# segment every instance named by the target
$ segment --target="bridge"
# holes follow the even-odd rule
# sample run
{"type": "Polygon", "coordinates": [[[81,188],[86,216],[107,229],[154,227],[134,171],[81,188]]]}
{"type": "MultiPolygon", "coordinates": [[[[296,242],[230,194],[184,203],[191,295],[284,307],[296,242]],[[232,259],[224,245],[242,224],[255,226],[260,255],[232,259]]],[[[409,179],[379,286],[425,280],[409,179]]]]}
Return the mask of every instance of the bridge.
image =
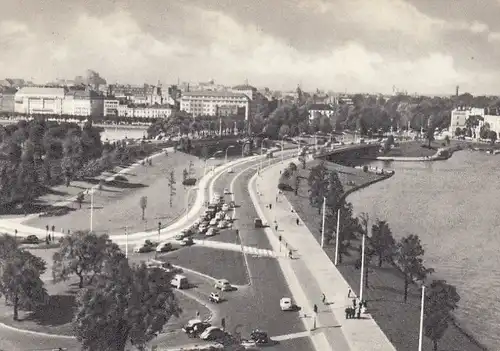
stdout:
{"type": "Polygon", "coordinates": [[[361,144],[345,145],[335,148],[331,150],[327,150],[319,154],[314,157],[316,159],[321,159],[330,162],[337,163],[349,166],[354,166],[359,164],[359,159],[375,159],[376,156],[380,147],[380,143],[369,143],[361,144]]]}

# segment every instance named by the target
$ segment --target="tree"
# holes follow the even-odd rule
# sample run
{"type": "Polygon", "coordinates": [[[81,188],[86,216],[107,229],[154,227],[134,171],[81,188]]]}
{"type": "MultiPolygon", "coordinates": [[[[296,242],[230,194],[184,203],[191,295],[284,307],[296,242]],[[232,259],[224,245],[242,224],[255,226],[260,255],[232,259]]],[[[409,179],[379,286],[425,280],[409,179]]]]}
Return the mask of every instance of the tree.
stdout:
{"type": "Polygon", "coordinates": [[[124,351],[127,343],[129,342],[140,350],[145,350],[146,344],[157,336],[172,316],[178,316],[182,312],[169,285],[172,275],[159,268],[148,269],[145,264],[130,267],[127,260],[122,256],[108,266],[105,273],[99,276],[94,287],[86,289],[78,298],[78,309],[73,322],[77,338],[82,344],[82,350],[97,350],[124,351]]]}
{"type": "Polygon", "coordinates": [[[433,347],[435,351],[437,351],[438,343],[444,334],[448,326],[449,321],[453,320],[453,315],[450,313],[457,308],[460,297],[456,289],[453,285],[447,284],[445,280],[434,280],[430,285],[426,293],[424,309],[425,316],[424,323],[425,335],[433,341],[433,347]]]}
{"type": "Polygon", "coordinates": [[[462,134],[462,129],[459,127],[457,127],[455,131],[455,136],[461,136],[462,134]]]}
{"type": "Polygon", "coordinates": [[[378,266],[381,267],[384,260],[393,256],[395,249],[396,243],[391,231],[387,222],[379,219],[377,219],[375,224],[373,224],[372,229],[372,235],[370,241],[373,248],[375,252],[378,256],[378,266]]]}
{"type": "Polygon", "coordinates": [[[397,243],[396,256],[396,261],[404,275],[404,302],[407,303],[408,289],[409,283],[414,281],[413,279],[425,280],[426,276],[434,272],[434,269],[424,267],[423,260],[424,250],[421,244],[420,239],[417,235],[412,235],[403,238],[397,243]]]}
{"type": "Polygon", "coordinates": [[[433,121],[433,118],[431,117],[428,122],[428,126],[426,130],[425,138],[426,138],[428,142],[428,146],[430,149],[432,141],[435,141],[434,134],[436,128],[433,121]]]}
{"type": "Polygon", "coordinates": [[[326,206],[335,210],[341,205],[341,200],[344,193],[344,189],[336,171],[328,171],[326,182],[327,182],[326,191],[324,195],[326,199],[326,206]]]}
{"type": "Polygon", "coordinates": [[[494,144],[496,142],[497,138],[497,133],[495,131],[491,130],[490,130],[488,134],[488,139],[490,139],[491,143],[494,144]]]}
{"type": "Polygon", "coordinates": [[[323,200],[328,188],[327,174],[327,170],[323,162],[311,168],[308,178],[309,194],[309,201],[312,206],[318,208],[318,213],[320,213],[323,200]]]}
{"type": "Polygon", "coordinates": [[[21,161],[18,168],[17,180],[17,184],[18,188],[22,194],[24,206],[28,205],[29,201],[36,195],[37,183],[37,174],[34,162],[34,148],[33,144],[29,141],[27,141],[24,146],[24,148],[21,157],[21,161]]]}
{"type": "Polygon", "coordinates": [[[288,125],[284,124],[279,128],[279,132],[278,134],[281,139],[290,134],[290,127],[288,125]]]}
{"type": "Polygon", "coordinates": [[[79,279],[79,288],[83,288],[84,283],[91,284],[97,275],[102,271],[106,258],[116,255],[120,251],[118,246],[110,241],[108,235],[98,235],[92,232],[87,232],[77,231],[63,237],[59,250],[53,254],[53,259],[52,274],[54,282],[65,281],[70,275],[75,274],[79,279]]]}
{"type": "Polygon", "coordinates": [[[185,169],[183,169],[183,182],[184,182],[188,179],[189,175],[188,171],[185,169]]]}
{"type": "Polygon", "coordinates": [[[84,201],[84,194],[85,193],[82,192],[78,193],[76,200],[79,205],[80,210],[81,209],[83,201],[84,201]]]}
{"type": "Polygon", "coordinates": [[[168,185],[170,189],[170,194],[169,192],[170,198],[169,197],[170,207],[174,206],[173,205],[173,197],[175,196],[176,192],[175,183],[176,185],[175,175],[174,171],[169,172],[168,185]]]}
{"type": "Polygon", "coordinates": [[[140,199],[140,207],[142,211],[142,219],[144,222],[145,218],[145,211],[147,207],[147,196],[142,196],[140,199]]]}
{"type": "Polygon", "coordinates": [[[45,303],[48,295],[43,281],[40,277],[46,271],[46,264],[44,260],[23,249],[17,249],[10,254],[9,261],[2,265],[2,271],[0,279],[0,292],[12,305],[14,310],[13,319],[17,321],[19,309],[24,309],[29,310],[45,303]]]}

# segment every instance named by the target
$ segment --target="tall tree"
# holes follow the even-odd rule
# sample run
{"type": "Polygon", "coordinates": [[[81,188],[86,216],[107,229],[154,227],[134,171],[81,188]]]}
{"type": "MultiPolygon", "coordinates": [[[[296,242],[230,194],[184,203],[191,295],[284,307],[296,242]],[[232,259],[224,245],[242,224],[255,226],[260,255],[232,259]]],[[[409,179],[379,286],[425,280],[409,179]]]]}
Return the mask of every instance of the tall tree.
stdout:
{"type": "Polygon", "coordinates": [[[145,211],[147,207],[147,196],[142,196],[140,199],[140,200],[139,204],[142,211],[142,219],[144,222],[145,218],[145,211]]]}
{"type": "Polygon", "coordinates": [[[97,350],[124,351],[127,343],[129,342],[140,350],[145,350],[146,344],[157,336],[172,316],[179,316],[181,311],[170,286],[171,275],[160,268],[148,269],[145,264],[130,267],[127,260],[123,258],[117,258],[107,268],[105,273],[99,276],[94,287],[88,288],[78,298],[78,310],[75,316],[74,325],[77,338],[82,344],[82,350],[97,350]]]}
{"type": "Polygon", "coordinates": [[[326,194],[328,189],[327,170],[323,162],[311,168],[308,178],[309,192],[309,201],[312,206],[317,208],[319,213],[321,213],[321,207],[323,203],[323,199],[326,194]]]}
{"type": "Polygon", "coordinates": [[[395,254],[396,243],[391,230],[387,222],[379,219],[377,219],[375,223],[372,227],[372,235],[370,241],[373,248],[378,257],[378,266],[381,267],[383,260],[390,258],[395,254]]]}
{"type": "Polygon", "coordinates": [[[19,309],[23,309],[30,310],[44,303],[48,295],[41,276],[46,270],[46,264],[44,260],[23,249],[17,249],[10,254],[9,261],[2,265],[2,270],[0,278],[0,293],[13,305],[13,319],[18,320],[19,309]]]}
{"type": "Polygon", "coordinates": [[[423,260],[424,250],[421,244],[420,239],[417,235],[412,234],[403,238],[397,243],[396,260],[404,275],[404,302],[407,302],[409,284],[415,279],[424,280],[430,274],[434,272],[434,269],[424,267],[423,260]]]}
{"type": "Polygon", "coordinates": [[[110,241],[108,235],[98,235],[92,232],[84,231],[86,232],[77,231],[63,237],[60,248],[54,253],[52,271],[54,282],[57,282],[68,279],[70,275],[75,274],[79,279],[79,288],[83,288],[85,283],[91,284],[97,275],[101,273],[106,260],[108,258],[118,254],[120,250],[118,246],[110,241]]]}
{"type": "Polygon", "coordinates": [[[438,343],[444,334],[449,324],[453,319],[452,311],[456,309],[460,300],[460,296],[454,286],[446,283],[444,280],[434,280],[430,285],[427,291],[425,300],[424,311],[425,315],[424,324],[425,335],[433,341],[433,347],[434,351],[438,351],[438,343]]]}

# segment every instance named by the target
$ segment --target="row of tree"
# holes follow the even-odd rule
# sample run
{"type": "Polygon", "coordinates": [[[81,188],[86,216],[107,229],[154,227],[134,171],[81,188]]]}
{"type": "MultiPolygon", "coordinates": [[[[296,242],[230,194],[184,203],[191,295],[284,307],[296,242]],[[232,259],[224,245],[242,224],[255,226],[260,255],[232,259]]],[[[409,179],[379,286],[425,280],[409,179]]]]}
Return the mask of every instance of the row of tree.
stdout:
{"type": "MultiPolygon", "coordinates": [[[[83,350],[104,350],[123,351],[128,343],[144,351],[146,344],[157,336],[171,317],[180,315],[181,310],[170,286],[171,274],[159,268],[149,268],[143,263],[136,265],[130,265],[123,252],[107,236],[86,232],[76,232],[62,238],[60,247],[53,257],[52,275],[55,282],[65,281],[73,276],[78,277],[80,292],[77,296],[73,326],[76,337],[81,342],[83,350]]],[[[0,292],[13,307],[14,311],[13,318],[17,321],[19,309],[31,311],[47,303],[49,297],[41,275],[46,271],[46,262],[26,250],[20,248],[13,237],[5,235],[0,238],[0,292]]]]}
{"type": "MultiPolygon", "coordinates": [[[[358,217],[353,216],[352,204],[345,200],[345,193],[336,171],[328,170],[323,162],[311,168],[307,181],[309,186],[309,199],[310,205],[318,209],[320,213],[324,200],[326,205],[325,236],[329,241],[335,240],[338,234],[339,246],[339,258],[341,263],[343,255],[351,245],[350,240],[366,235],[368,243],[365,253],[365,259],[368,265],[376,257],[379,268],[385,263],[397,266],[404,275],[404,302],[407,302],[409,285],[416,280],[423,284],[428,276],[433,273],[434,269],[426,267],[423,260],[424,252],[420,239],[417,235],[410,235],[402,238],[398,241],[394,238],[388,222],[378,219],[369,229],[369,218],[367,214],[362,214],[358,217]],[[339,233],[336,233],[337,227],[337,214],[340,209],[341,216],[339,233]]],[[[444,334],[449,324],[453,319],[452,313],[460,299],[455,287],[442,280],[434,280],[429,286],[426,297],[425,312],[425,335],[433,341],[435,351],[439,340],[444,334]]],[[[297,167],[291,163],[287,169],[291,172],[296,172],[297,167]]],[[[368,269],[365,269],[365,283],[368,287],[368,269]]],[[[357,264],[359,269],[361,256],[357,264]]],[[[321,229],[321,223],[317,226],[321,229]]]]}

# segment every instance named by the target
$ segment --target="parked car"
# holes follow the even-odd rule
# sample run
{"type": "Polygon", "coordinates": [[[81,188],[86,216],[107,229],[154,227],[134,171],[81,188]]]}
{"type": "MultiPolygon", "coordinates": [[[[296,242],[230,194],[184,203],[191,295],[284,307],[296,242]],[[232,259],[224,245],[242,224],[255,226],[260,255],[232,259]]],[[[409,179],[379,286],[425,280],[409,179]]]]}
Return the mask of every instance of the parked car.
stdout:
{"type": "Polygon", "coordinates": [[[190,237],[186,237],[184,238],[183,238],[181,242],[181,246],[190,246],[194,244],[194,242],[192,238],[190,237]]]}
{"type": "Polygon", "coordinates": [[[178,234],[173,238],[177,241],[182,241],[186,236],[182,234],[178,234]]]}
{"type": "Polygon", "coordinates": [[[284,297],[280,299],[280,307],[282,311],[288,311],[293,310],[293,306],[292,299],[287,297],[284,297]]]}
{"type": "Polygon", "coordinates": [[[222,301],[222,297],[219,293],[215,292],[211,292],[209,296],[209,300],[210,302],[219,303],[222,301]]]}
{"type": "Polygon", "coordinates": [[[228,214],[227,213],[224,217],[224,220],[230,223],[232,222],[232,217],[228,214]]]}
{"type": "Polygon", "coordinates": [[[162,242],[164,243],[160,243],[156,248],[156,252],[166,252],[174,250],[171,242],[162,242]]]}
{"type": "Polygon", "coordinates": [[[210,226],[217,226],[218,222],[218,219],[217,218],[213,218],[210,222],[210,224],[209,222],[210,226]]]}
{"type": "Polygon", "coordinates": [[[255,342],[257,344],[266,344],[270,343],[271,340],[268,335],[267,332],[257,329],[256,329],[252,331],[250,335],[251,340],[255,342]]]}
{"type": "Polygon", "coordinates": [[[224,195],[230,195],[231,193],[229,189],[227,188],[226,187],[223,191],[224,195]]]}
{"type": "Polygon", "coordinates": [[[146,240],[143,245],[139,246],[137,246],[134,250],[135,253],[145,253],[154,251],[156,245],[149,240],[146,240]]]}
{"type": "Polygon", "coordinates": [[[187,277],[183,275],[177,274],[172,278],[171,283],[171,285],[176,288],[179,289],[185,289],[189,287],[189,285],[187,277]]]}
{"type": "Polygon", "coordinates": [[[219,222],[217,226],[218,229],[223,229],[227,227],[227,222],[224,220],[223,220],[219,222]]]}
{"type": "Polygon", "coordinates": [[[207,231],[208,227],[206,224],[202,223],[198,228],[198,231],[202,234],[203,234],[207,231]]]}
{"type": "Polygon", "coordinates": [[[24,243],[31,244],[38,244],[40,242],[39,238],[35,235],[30,235],[25,238],[24,243]]]}
{"type": "Polygon", "coordinates": [[[205,236],[209,237],[214,236],[218,233],[217,232],[216,228],[212,228],[214,227],[210,228],[209,228],[206,233],[205,236]]]}
{"type": "Polygon", "coordinates": [[[225,335],[224,331],[218,327],[210,326],[200,335],[200,339],[208,341],[214,341],[223,338],[225,335]]]}
{"type": "Polygon", "coordinates": [[[211,324],[207,322],[202,321],[199,319],[191,319],[193,320],[189,320],[187,324],[182,328],[182,331],[188,334],[200,334],[204,332],[205,330],[211,326],[211,324]]]}
{"type": "Polygon", "coordinates": [[[224,218],[225,214],[225,213],[221,211],[222,212],[218,212],[215,216],[215,219],[220,220],[224,218]]]}
{"type": "Polygon", "coordinates": [[[222,207],[222,211],[226,212],[230,210],[230,208],[228,204],[223,204],[222,207]]]}
{"type": "Polygon", "coordinates": [[[218,281],[217,279],[214,285],[215,288],[220,290],[223,291],[229,291],[233,290],[233,288],[229,281],[226,279],[219,279],[218,281]]]}

